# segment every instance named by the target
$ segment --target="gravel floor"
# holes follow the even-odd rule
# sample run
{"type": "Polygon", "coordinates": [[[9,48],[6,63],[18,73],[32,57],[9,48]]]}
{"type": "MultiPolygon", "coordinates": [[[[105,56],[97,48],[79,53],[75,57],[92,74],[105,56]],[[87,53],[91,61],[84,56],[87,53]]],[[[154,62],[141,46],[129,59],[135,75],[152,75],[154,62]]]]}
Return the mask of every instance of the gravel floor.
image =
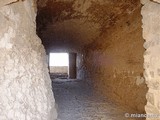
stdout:
{"type": "MultiPolygon", "coordinates": [[[[53,89],[56,102],[58,105],[58,120],[137,120],[134,118],[135,119],[127,118],[125,116],[126,111],[120,107],[116,105],[110,101],[105,99],[99,94],[94,91],[91,86],[89,86],[86,82],[78,80],[64,82],[64,80],[60,80],[60,81],[57,80],[53,82],[53,89]]],[[[141,119],[136,119],[139,120],[141,119]]]]}

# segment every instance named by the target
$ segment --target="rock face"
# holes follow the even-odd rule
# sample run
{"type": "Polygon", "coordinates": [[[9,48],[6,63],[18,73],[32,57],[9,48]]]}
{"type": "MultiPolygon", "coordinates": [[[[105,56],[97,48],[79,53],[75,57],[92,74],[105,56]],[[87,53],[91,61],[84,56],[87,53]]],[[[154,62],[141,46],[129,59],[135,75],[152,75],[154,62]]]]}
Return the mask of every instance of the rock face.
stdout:
{"type": "Polygon", "coordinates": [[[42,4],[42,0],[39,0],[38,4],[37,25],[37,31],[42,40],[44,45],[49,49],[53,49],[59,46],[61,47],[59,48],[69,49],[74,47],[75,49],[79,48],[79,49],[83,48],[84,45],[89,44],[94,41],[98,37],[105,32],[111,27],[114,26],[121,17],[122,16],[132,13],[136,8],[140,6],[139,1],[140,0],[133,0],[135,1],[127,0],[74,0],[45,0],[44,4],[42,4]]]}
{"type": "Polygon", "coordinates": [[[0,3],[0,46],[0,89],[0,120],[55,120],[57,115],[54,106],[55,104],[53,94],[51,88],[51,83],[48,72],[47,65],[46,56],[44,48],[40,40],[36,34],[36,27],[35,23],[36,11],[36,7],[35,3],[31,0],[20,1],[12,0],[1,0],[0,3]]]}
{"type": "MultiPolygon", "coordinates": [[[[143,45],[144,41],[142,37],[142,24],[141,22],[142,18],[140,13],[141,9],[141,5],[140,0],[74,0],[47,0],[41,7],[39,3],[37,21],[38,28],[37,31],[47,49],[50,50],[62,48],[67,51],[67,49],[72,50],[76,49],[78,51],[77,62],[78,73],[77,74],[79,79],[86,79],[90,82],[94,84],[95,88],[103,93],[103,95],[107,96],[120,103],[126,105],[132,109],[136,112],[143,113],[146,102],[146,98],[147,88],[144,80],[143,73],[143,56],[144,50],[143,45]]],[[[41,3],[41,0],[38,1],[41,3]]]]}
{"type": "MultiPolygon", "coordinates": [[[[160,47],[160,35],[159,37],[160,29],[160,25],[159,23],[160,17],[159,13],[160,9],[160,4],[158,4],[159,0],[153,0],[157,2],[155,2],[147,0],[146,1],[142,1],[142,2],[144,5],[141,12],[143,17],[142,22],[143,20],[143,36],[146,41],[145,40],[144,46],[146,50],[144,56],[144,61],[145,77],[147,85],[149,88],[147,95],[147,104],[145,108],[147,113],[150,114],[156,114],[154,115],[160,114],[160,79],[160,67],[159,69],[160,63],[159,61],[160,57],[160,53],[159,55],[160,47]]],[[[159,118],[155,119],[155,120],[159,120],[159,118]]],[[[148,117],[147,120],[150,120],[148,117]]]]}
{"type": "Polygon", "coordinates": [[[37,29],[37,33],[42,39],[44,44],[48,51],[59,48],[65,50],[66,53],[69,50],[78,52],[77,60],[78,76],[79,79],[86,79],[94,85],[94,87],[104,95],[122,104],[126,105],[131,109],[139,113],[143,113],[145,104],[147,103],[145,109],[147,113],[152,113],[159,114],[160,110],[159,87],[159,78],[160,74],[159,61],[159,49],[160,51],[159,42],[159,15],[160,7],[159,0],[141,0],[141,3],[144,5],[141,12],[141,5],[139,0],[70,0],[40,0],[36,1],[28,0],[1,0],[0,3],[0,56],[0,112],[0,120],[55,120],[57,116],[54,98],[51,88],[51,81],[48,73],[46,55],[44,48],[40,40],[36,34],[36,3],[38,4],[37,29]],[[145,77],[149,89],[148,94],[144,78],[145,77]],[[145,68],[145,72],[143,76],[143,66],[145,68]],[[141,17],[140,10],[143,17],[143,21],[141,17]],[[142,30],[141,25],[143,29],[143,39],[142,36],[142,30]],[[145,50],[144,60],[143,59],[143,55],[145,50]],[[143,23],[143,27],[141,23],[141,19],[143,23]],[[147,102],[146,99],[146,92],[147,94],[147,102]]]}
{"type": "Polygon", "coordinates": [[[144,111],[144,107],[146,104],[146,97],[147,89],[143,75],[143,55],[144,51],[143,44],[144,41],[142,37],[141,21],[140,8],[129,15],[122,18],[116,25],[111,28],[105,33],[91,44],[87,45],[85,48],[86,51],[84,55],[84,66],[86,73],[84,74],[89,76],[84,76],[92,82],[97,90],[101,91],[102,94],[118,102],[131,108],[134,112],[143,113],[144,111]]]}

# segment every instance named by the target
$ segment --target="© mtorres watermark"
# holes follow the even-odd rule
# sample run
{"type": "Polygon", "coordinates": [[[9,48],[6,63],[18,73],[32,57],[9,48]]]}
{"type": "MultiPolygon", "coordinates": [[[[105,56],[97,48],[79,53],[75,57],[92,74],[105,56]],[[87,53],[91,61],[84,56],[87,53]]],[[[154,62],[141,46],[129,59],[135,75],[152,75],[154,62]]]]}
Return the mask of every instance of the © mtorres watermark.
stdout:
{"type": "Polygon", "coordinates": [[[160,114],[140,114],[136,113],[132,114],[130,113],[125,113],[125,117],[128,118],[160,118],[160,114]]]}

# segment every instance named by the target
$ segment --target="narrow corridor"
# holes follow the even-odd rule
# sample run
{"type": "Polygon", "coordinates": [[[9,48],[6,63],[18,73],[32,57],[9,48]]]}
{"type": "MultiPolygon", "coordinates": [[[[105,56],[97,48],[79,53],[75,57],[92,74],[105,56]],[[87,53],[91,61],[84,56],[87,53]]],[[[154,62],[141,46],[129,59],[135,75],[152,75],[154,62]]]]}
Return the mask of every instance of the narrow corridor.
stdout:
{"type": "Polygon", "coordinates": [[[58,105],[58,120],[136,120],[134,119],[125,118],[125,109],[123,109],[113,103],[109,100],[104,99],[101,95],[95,92],[93,88],[86,83],[86,82],[78,80],[74,81],[68,81],[66,82],[57,80],[53,82],[53,88],[55,96],[56,102],[58,105]]]}
{"type": "Polygon", "coordinates": [[[160,47],[160,0],[0,0],[0,75],[0,120],[160,120],[160,53],[159,55],[160,47]],[[64,59],[61,55],[65,55],[64,59]],[[87,83],[95,83],[93,85],[87,83]]]}

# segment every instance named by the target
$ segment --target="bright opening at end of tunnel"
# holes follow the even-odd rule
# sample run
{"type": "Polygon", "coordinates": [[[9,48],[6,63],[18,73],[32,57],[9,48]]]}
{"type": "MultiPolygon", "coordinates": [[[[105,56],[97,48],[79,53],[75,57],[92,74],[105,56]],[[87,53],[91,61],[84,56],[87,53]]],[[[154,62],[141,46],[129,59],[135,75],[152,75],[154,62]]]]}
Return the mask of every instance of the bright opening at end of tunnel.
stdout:
{"type": "Polygon", "coordinates": [[[50,53],[49,67],[50,66],[69,66],[69,58],[68,53],[50,53]]]}

